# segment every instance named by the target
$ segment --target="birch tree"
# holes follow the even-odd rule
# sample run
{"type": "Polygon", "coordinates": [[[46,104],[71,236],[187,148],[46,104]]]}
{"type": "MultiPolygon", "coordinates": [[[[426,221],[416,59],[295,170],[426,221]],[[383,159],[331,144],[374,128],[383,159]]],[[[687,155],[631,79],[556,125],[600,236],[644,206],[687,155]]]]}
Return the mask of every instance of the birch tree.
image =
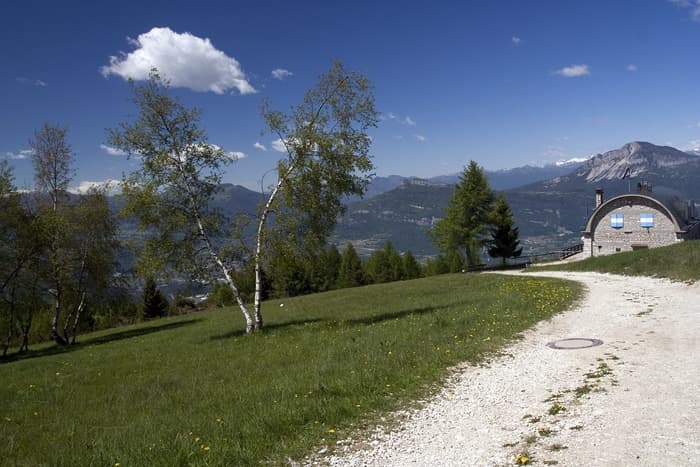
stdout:
{"type": "Polygon", "coordinates": [[[170,268],[194,276],[216,276],[222,278],[231,289],[246,323],[246,333],[253,332],[253,321],[233,279],[234,266],[226,261],[213,241],[222,231],[222,216],[210,208],[210,203],[220,184],[223,168],[234,161],[220,148],[208,143],[205,131],[199,127],[200,110],[187,108],[168,94],[169,86],[154,70],[144,85],[133,85],[133,101],[138,109],[138,116],[134,122],[123,123],[109,132],[109,143],[140,159],[140,167],[124,178],[123,184],[124,214],[138,218],[141,231],[149,235],[137,265],[139,272],[145,276],[170,268]]]}
{"type": "Polygon", "coordinates": [[[316,242],[329,236],[343,207],[341,200],[343,196],[363,193],[373,166],[369,152],[371,141],[367,131],[378,123],[372,88],[368,79],[359,73],[346,71],[341,63],[336,62],[305,95],[302,103],[292,108],[289,113],[271,110],[268,104],[263,105],[263,114],[270,132],[277,137],[276,145],[282,148],[284,157],[278,161],[276,170],[277,180],[270,188],[268,196],[259,217],[254,255],[256,286],[254,301],[255,329],[261,329],[263,325],[261,309],[262,273],[266,241],[273,234],[284,236],[287,243],[295,244],[313,238],[316,242]],[[274,223],[269,222],[274,212],[274,223]]]}
{"type": "MultiPolygon", "coordinates": [[[[43,288],[48,301],[52,301],[51,337],[57,344],[66,345],[75,343],[81,318],[90,300],[96,297],[110,285],[115,264],[115,256],[117,248],[116,224],[108,205],[104,189],[94,188],[84,195],[71,197],[67,191],[73,177],[72,164],[72,152],[67,140],[67,129],[61,126],[46,124],[36,132],[30,143],[34,168],[36,195],[33,208],[35,242],[41,244],[40,259],[32,262],[32,276],[25,279],[24,283],[43,288]]],[[[26,293],[22,296],[34,296],[26,293]]]]}
{"type": "Polygon", "coordinates": [[[48,290],[53,297],[53,314],[51,322],[51,337],[57,344],[64,345],[68,343],[59,333],[59,322],[65,307],[69,258],[69,253],[64,247],[68,225],[64,210],[69,202],[68,187],[72,177],[71,165],[72,161],[72,151],[67,141],[67,128],[46,123],[35,134],[29,142],[32,154],[36,192],[38,196],[39,216],[47,237],[46,265],[48,278],[48,290]]]}

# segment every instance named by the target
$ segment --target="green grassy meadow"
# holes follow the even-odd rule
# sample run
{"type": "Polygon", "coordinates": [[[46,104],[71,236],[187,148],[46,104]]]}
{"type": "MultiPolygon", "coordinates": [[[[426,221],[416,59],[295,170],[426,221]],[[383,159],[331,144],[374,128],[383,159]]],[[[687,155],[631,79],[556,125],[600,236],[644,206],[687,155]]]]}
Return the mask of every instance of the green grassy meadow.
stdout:
{"type": "Polygon", "coordinates": [[[236,309],[198,313],[80,336],[81,344],[65,352],[47,344],[20,358],[0,364],[0,457],[2,465],[93,466],[219,466],[281,464],[355,434],[388,412],[406,406],[433,392],[453,365],[463,361],[482,362],[531,325],[569,307],[582,294],[579,286],[572,282],[528,277],[458,274],[344,290],[265,303],[266,332],[251,336],[242,335],[242,320],[236,309]]]}
{"type": "Polygon", "coordinates": [[[661,277],[681,281],[695,281],[700,280],[700,241],[687,241],[668,246],[631,252],[626,252],[591,258],[580,261],[562,265],[537,267],[532,272],[540,270],[592,271],[624,275],[661,277]]]}

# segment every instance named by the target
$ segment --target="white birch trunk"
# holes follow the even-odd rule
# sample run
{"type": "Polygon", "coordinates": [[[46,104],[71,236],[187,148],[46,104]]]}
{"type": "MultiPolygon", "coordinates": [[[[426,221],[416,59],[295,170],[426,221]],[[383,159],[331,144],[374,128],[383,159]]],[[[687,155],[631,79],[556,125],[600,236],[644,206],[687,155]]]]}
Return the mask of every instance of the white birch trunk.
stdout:
{"type": "Polygon", "coordinates": [[[263,326],[263,320],[261,310],[262,276],[262,246],[265,226],[268,214],[271,212],[271,208],[274,201],[288,175],[293,172],[297,164],[297,159],[293,159],[284,176],[280,175],[277,183],[270,195],[261,214],[260,220],[257,231],[256,247],[254,260],[255,262],[255,284],[254,305],[255,329],[260,330],[263,326]]]}
{"type": "Polygon", "coordinates": [[[231,289],[238,305],[244,317],[246,324],[246,334],[251,334],[254,328],[253,321],[249,312],[243,301],[237,288],[231,276],[230,271],[223,262],[215,251],[205,230],[199,213],[197,212],[195,216],[199,232],[204,241],[211,258],[212,258],[222,271],[226,282],[231,289]]]}

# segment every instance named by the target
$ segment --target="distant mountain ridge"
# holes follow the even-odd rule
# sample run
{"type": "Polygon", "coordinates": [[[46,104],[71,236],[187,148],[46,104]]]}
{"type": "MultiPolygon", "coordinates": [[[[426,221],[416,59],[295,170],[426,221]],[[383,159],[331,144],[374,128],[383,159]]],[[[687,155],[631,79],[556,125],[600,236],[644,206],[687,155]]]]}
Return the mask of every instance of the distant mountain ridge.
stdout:
{"type": "MultiPolygon", "coordinates": [[[[551,165],[543,167],[526,166],[507,170],[486,172],[493,189],[504,192],[512,208],[526,253],[555,250],[579,242],[581,230],[594,206],[594,190],[599,187],[604,189],[606,198],[635,189],[638,182],[647,181],[658,190],[675,190],[690,199],[700,200],[700,157],[668,146],[658,146],[644,142],[631,142],[619,148],[570,165],[551,165]]],[[[340,217],[332,242],[342,245],[351,241],[361,254],[366,255],[389,240],[401,251],[410,250],[418,256],[429,256],[437,253],[428,232],[435,221],[442,217],[458,178],[456,174],[426,179],[400,176],[377,177],[373,180],[365,197],[347,201],[347,212],[340,217]]],[[[255,214],[263,197],[261,193],[231,184],[222,184],[215,196],[211,207],[218,209],[230,219],[240,213],[255,214]]],[[[122,238],[133,240],[139,236],[133,221],[121,220],[122,238]]],[[[112,206],[118,209],[119,201],[112,206]]]]}
{"type": "MultiPolygon", "coordinates": [[[[629,191],[635,191],[637,182],[646,181],[658,190],[677,192],[690,199],[700,200],[700,157],[668,146],[659,146],[646,142],[631,142],[622,147],[561,168],[555,176],[517,185],[508,180],[527,180],[528,171],[538,177],[544,173],[540,168],[524,167],[505,171],[509,177],[505,181],[497,179],[498,173],[489,172],[492,188],[504,192],[514,213],[514,217],[527,252],[542,252],[563,248],[579,241],[581,230],[594,206],[594,190],[603,187],[606,198],[629,191]]],[[[346,214],[339,223],[334,240],[339,243],[351,242],[368,252],[377,247],[384,241],[391,240],[399,250],[410,250],[419,256],[437,253],[427,233],[432,224],[443,215],[443,210],[451,196],[457,176],[442,176],[429,180],[437,183],[420,185],[406,183],[373,198],[350,203],[346,214]]]]}
{"type": "MultiPolygon", "coordinates": [[[[552,178],[570,173],[574,169],[580,166],[587,159],[573,159],[543,166],[527,165],[515,168],[496,170],[485,170],[486,175],[492,188],[496,190],[504,190],[552,178]]],[[[426,178],[411,176],[392,175],[385,177],[380,176],[374,177],[368,186],[364,199],[370,198],[397,188],[408,181],[412,183],[421,183],[414,180],[424,180],[438,185],[443,184],[453,185],[457,183],[460,174],[457,173],[426,178]]]]}

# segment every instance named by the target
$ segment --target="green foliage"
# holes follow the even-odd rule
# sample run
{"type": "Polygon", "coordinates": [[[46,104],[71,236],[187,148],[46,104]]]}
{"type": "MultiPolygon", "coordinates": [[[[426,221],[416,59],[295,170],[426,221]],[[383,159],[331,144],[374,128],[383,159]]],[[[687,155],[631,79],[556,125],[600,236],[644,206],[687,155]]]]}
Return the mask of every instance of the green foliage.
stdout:
{"type": "Polygon", "coordinates": [[[210,235],[219,232],[221,219],[218,213],[209,209],[209,204],[221,180],[222,168],[231,162],[222,149],[208,143],[205,132],[199,127],[200,110],[187,108],[169,95],[169,85],[154,71],[143,85],[133,85],[133,101],[138,109],[138,118],[132,123],[123,123],[109,132],[109,142],[116,147],[140,158],[141,165],[123,180],[121,197],[124,202],[123,215],[138,218],[140,231],[148,234],[138,262],[139,272],[145,276],[172,268],[177,271],[204,276],[210,267],[211,260],[202,231],[210,235]]]}
{"type": "Polygon", "coordinates": [[[376,284],[397,281],[404,279],[403,263],[401,257],[398,252],[389,241],[385,245],[384,249],[374,251],[365,264],[365,270],[367,276],[371,282],[376,284]]]}
{"type": "Polygon", "coordinates": [[[429,260],[428,260],[426,264],[424,270],[427,277],[450,273],[450,267],[449,263],[444,255],[441,254],[429,260]]]}
{"type": "Polygon", "coordinates": [[[340,268],[337,281],[337,287],[342,288],[357,287],[366,283],[366,279],[362,262],[356,252],[352,244],[348,242],[342,254],[340,268]]]}
{"type": "Polygon", "coordinates": [[[512,212],[504,196],[502,195],[498,197],[491,216],[491,239],[488,243],[488,254],[492,257],[500,257],[504,266],[507,262],[507,258],[518,258],[522,253],[522,247],[519,246],[519,233],[518,228],[513,226],[513,217],[512,212]]]}
{"type": "Polygon", "coordinates": [[[26,350],[34,311],[44,311],[50,303],[53,310],[50,329],[52,337],[56,342],[64,345],[74,343],[79,330],[85,327],[83,322],[89,319],[90,307],[102,299],[102,295],[114,282],[115,257],[118,244],[116,237],[116,223],[109,208],[104,190],[92,189],[77,198],[69,196],[67,189],[72,178],[72,152],[68,143],[66,128],[44,124],[29,143],[32,150],[36,190],[30,204],[23,206],[15,205],[13,217],[16,230],[7,252],[12,252],[9,264],[12,280],[4,285],[9,286],[10,296],[5,295],[5,301],[20,324],[24,340],[19,349],[26,350]]]}
{"type": "Polygon", "coordinates": [[[320,251],[299,251],[294,249],[291,244],[278,244],[274,250],[273,255],[270,259],[271,285],[276,297],[290,297],[331,290],[336,288],[341,267],[342,259],[336,247],[332,245],[326,249],[320,249],[320,251]]]}
{"type": "Polygon", "coordinates": [[[112,145],[140,158],[140,166],[123,180],[121,197],[124,201],[123,215],[138,218],[140,230],[146,237],[138,257],[137,270],[143,276],[176,270],[192,278],[217,279],[226,280],[236,298],[247,325],[248,332],[252,331],[253,323],[232,277],[233,270],[223,261],[224,253],[229,254],[235,249],[229,244],[217,248],[214,239],[224,237],[222,215],[210,205],[221,182],[222,170],[233,160],[219,147],[208,143],[205,132],[199,126],[200,111],[196,109],[189,109],[169,95],[169,84],[153,70],[144,85],[133,85],[133,101],[138,108],[138,116],[133,123],[124,123],[109,132],[109,140],[112,145]]]}
{"type": "Polygon", "coordinates": [[[682,242],[668,246],[630,252],[625,252],[591,258],[566,264],[553,266],[541,266],[542,270],[591,271],[634,276],[652,276],[663,277],[675,280],[696,282],[700,279],[700,240],[682,242]]]}
{"type": "Polygon", "coordinates": [[[319,292],[334,290],[337,286],[342,260],[341,256],[336,246],[331,244],[327,249],[321,252],[318,256],[313,273],[313,277],[314,289],[319,292]]]}
{"type": "Polygon", "coordinates": [[[208,302],[219,308],[232,306],[235,305],[235,298],[228,284],[222,283],[216,283],[212,288],[208,298],[208,302]]]}
{"type": "Polygon", "coordinates": [[[404,275],[404,279],[416,279],[422,277],[423,273],[421,266],[410,251],[406,251],[402,257],[402,266],[404,275]]]}
{"type": "Polygon", "coordinates": [[[480,264],[479,251],[485,241],[489,218],[494,201],[494,195],[489,186],[488,180],[482,168],[475,161],[471,161],[461,174],[451,199],[446,209],[445,217],[436,222],[431,233],[437,245],[442,252],[449,253],[457,251],[464,254],[469,268],[480,264]]]}
{"type": "Polygon", "coordinates": [[[166,316],[168,312],[169,304],[166,298],[160,289],[158,289],[155,280],[151,275],[146,280],[142,295],[142,310],[144,318],[151,319],[166,316]]]}
{"type": "MultiPolygon", "coordinates": [[[[302,103],[292,108],[289,114],[271,110],[267,102],[263,107],[263,114],[269,130],[285,146],[286,156],[277,163],[277,182],[270,190],[270,195],[261,215],[255,261],[259,265],[264,262],[275,289],[290,294],[312,289],[327,290],[333,287],[333,278],[320,278],[308,273],[318,269],[305,263],[318,261],[320,248],[332,233],[339,216],[344,210],[343,196],[363,194],[373,167],[369,152],[371,141],[367,131],[378,124],[371,84],[367,78],[356,72],[347,72],[340,62],[336,62],[328,72],[319,77],[318,84],[306,93],[302,103]],[[280,261],[279,249],[286,249],[287,261],[280,261]],[[274,212],[274,223],[268,223],[268,215],[274,212]]],[[[256,302],[256,328],[261,305],[256,302]]]]}
{"type": "Polygon", "coordinates": [[[0,457],[6,465],[146,465],[154,467],[180,465],[280,465],[298,461],[324,444],[332,445],[352,435],[356,427],[374,423],[415,400],[429,397],[450,373],[449,368],[464,361],[477,365],[495,354],[528,327],[564,309],[576,298],[577,286],[568,282],[526,277],[461,274],[335,291],[311,296],[269,302],[267,332],[243,338],[243,323],[231,332],[230,315],[214,311],[159,320],[85,336],[78,348],[41,347],[26,359],[0,364],[0,399],[3,403],[0,427],[0,444],[0,457]],[[55,449],[74,445],[76,449],[55,449]]]}

